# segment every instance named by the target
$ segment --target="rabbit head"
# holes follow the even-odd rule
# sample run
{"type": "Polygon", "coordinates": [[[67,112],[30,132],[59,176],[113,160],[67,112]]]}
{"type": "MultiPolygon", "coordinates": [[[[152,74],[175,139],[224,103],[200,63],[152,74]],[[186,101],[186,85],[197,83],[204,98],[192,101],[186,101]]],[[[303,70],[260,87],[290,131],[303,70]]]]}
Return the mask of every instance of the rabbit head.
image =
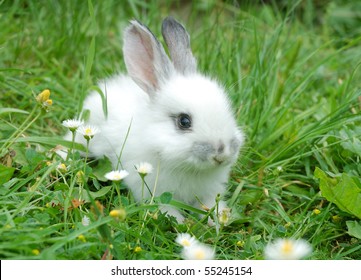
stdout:
{"type": "Polygon", "coordinates": [[[137,21],[132,21],[129,27],[125,30],[123,52],[128,73],[135,82],[148,96],[148,110],[144,111],[143,134],[148,147],[154,151],[163,164],[173,169],[193,170],[208,170],[223,166],[228,167],[236,161],[240,146],[243,142],[243,133],[238,127],[231,111],[231,107],[224,90],[216,81],[198,73],[196,61],[190,49],[190,39],[189,35],[183,26],[172,18],[168,16],[163,22],[162,31],[171,59],[167,55],[163,47],[148,28],[137,21]]]}

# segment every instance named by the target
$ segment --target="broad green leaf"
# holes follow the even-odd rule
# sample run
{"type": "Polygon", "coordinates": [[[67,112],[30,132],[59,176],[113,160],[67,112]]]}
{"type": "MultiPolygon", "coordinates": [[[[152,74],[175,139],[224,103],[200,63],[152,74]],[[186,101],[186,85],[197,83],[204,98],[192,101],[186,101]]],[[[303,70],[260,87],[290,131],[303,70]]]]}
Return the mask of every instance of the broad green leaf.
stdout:
{"type": "Polygon", "coordinates": [[[361,239],[361,224],[359,222],[355,221],[346,221],[346,223],[348,230],[348,234],[351,236],[355,237],[359,239],[361,239]]]}
{"type": "Polygon", "coordinates": [[[25,156],[27,163],[27,164],[22,167],[21,172],[24,173],[30,172],[32,173],[46,158],[44,155],[31,148],[27,148],[25,151],[25,156]]]}
{"type": "Polygon", "coordinates": [[[10,180],[15,170],[16,169],[12,167],[8,167],[0,164],[0,185],[2,185],[10,180]]]}
{"type": "Polygon", "coordinates": [[[90,196],[91,195],[93,199],[99,198],[104,196],[111,190],[112,186],[107,186],[109,187],[104,187],[99,190],[100,191],[94,192],[90,192],[90,196]]]}
{"type": "Polygon", "coordinates": [[[25,150],[25,156],[29,164],[34,165],[36,165],[42,161],[46,159],[44,155],[40,153],[33,149],[29,148],[25,150]]]}
{"type": "Polygon", "coordinates": [[[332,178],[328,177],[325,172],[318,168],[317,167],[314,173],[316,178],[320,179],[320,187],[322,196],[326,198],[329,201],[336,204],[340,209],[353,215],[361,219],[361,186],[360,181],[357,180],[344,173],[340,177],[332,178]]]}
{"type": "Polygon", "coordinates": [[[165,192],[160,195],[160,200],[162,204],[169,204],[172,199],[172,194],[169,192],[165,192]]]}
{"type": "MultiPolygon", "coordinates": [[[[102,187],[99,191],[94,192],[90,191],[88,192],[84,190],[82,191],[82,195],[81,200],[84,200],[85,202],[89,202],[96,199],[104,196],[111,190],[112,186],[102,187]],[[89,196],[90,195],[92,199],[91,200],[89,196]],[[89,195],[88,194],[89,192],[89,195]]],[[[79,188],[74,188],[75,191],[74,196],[74,197],[79,199],[79,188]]]]}
{"type": "Polygon", "coordinates": [[[108,180],[103,176],[107,173],[113,170],[112,165],[112,164],[108,158],[107,157],[101,158],[103,159],[98,160],[97,165],[94,167],[92,167],[92,172],[95,177],[100,181],[102,181],[104,182],[108,180]]]}

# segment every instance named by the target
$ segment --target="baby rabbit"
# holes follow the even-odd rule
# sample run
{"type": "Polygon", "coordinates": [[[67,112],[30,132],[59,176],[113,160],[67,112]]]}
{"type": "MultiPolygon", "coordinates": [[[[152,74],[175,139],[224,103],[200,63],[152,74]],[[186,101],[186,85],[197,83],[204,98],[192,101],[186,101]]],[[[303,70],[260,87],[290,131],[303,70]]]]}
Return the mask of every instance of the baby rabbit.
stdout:
{"type": "MultiPolygon", "coordinates": [[[[228,100],[223,88],[215,81],[197,72],[196,60],[191,52],[189,35],[183,26],[169,16],[162,23],[162,33],[170,54],[170,60],[161,44],[147,27],[137,21],[131,21],[129,26],[125,29],[123,52],[128,75],[120,75],[101,82],[100,87],[107,96],[108,117],[103,114],[101,96],[93,91],[84,101],[84,109],[91,111],[88,124],[96,126],[102,131],[90,141],[89,150],[90,155],[97,158],[107,156],[111,161],[115,169],[120,165],[129,172],[129,176],[125,178],[125,182],[138,202],[142,199],[141,179],[134,166],[142,162],[148,162],[153,165],[154,171],[145,178],[150,190],[157,196],[165,192],[173,193],[173,198],[198,208],[203,205],[209,208],[214,207],[217,194],[224,194],[231,166],[235,163],[244,138],[242,131],[238,128],[228,100]]],[[[176,218],[179,223],[184,222],[184,217],[177,209],[165,204],[160,210],[176,218]]],[[[225,201],[219,201],[219,212],[226,207],[225,201]]],[[[85,143],[82,135],[77,135],[76,142],[85,143]]],[[[147,188],[144,192],[144,198],[149,198],[151,194],[147,188]]]]}

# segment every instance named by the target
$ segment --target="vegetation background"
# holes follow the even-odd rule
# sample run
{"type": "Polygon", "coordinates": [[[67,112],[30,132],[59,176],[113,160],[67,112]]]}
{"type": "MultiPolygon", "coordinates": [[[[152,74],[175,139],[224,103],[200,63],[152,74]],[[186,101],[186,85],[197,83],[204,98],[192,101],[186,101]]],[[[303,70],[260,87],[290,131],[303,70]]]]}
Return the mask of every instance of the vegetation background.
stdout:
{"type": "Polygon", "coordinates": [[[312,244],[313,252],[309,259],[361,259],[361,183],[360,179],[361,133],[360,65],[361,59],[361,2],[336,0],[262,1],[136,1],[129,0],[81,1],[0,1],[0,259],[179,259],[180,247],[174,242],[178,232],[188,232],[216,249],[216,259],[262,259],[265,245],[276,238],[304,238],[312,244]],[[199,62],[199,69],[221,81],[227,87],[239,123],[246,132],[247,142],[231,175],[228,198],[233,213],[227,223],[218,227],[209,227],[189,214],[188,224],[180,225],[157,212],[157,202],[170,202],[170,197],[165,195],[151,203],[137,205],[122,184],[117,185],[105,180],[103,176],[111,168],[106,160],[86,163],[76,153],[74,162],[64,162],[53,153],[66,131],[61,122],[78,114],[85,96],[99,80],[125,70],[122,55],[122,31],[130,19],[139,19],[159,36],[161,20],[171,14],[186,26],[191,35],[192,49],[199,62]],[[46,113],[34,98],[45,89],[50,89],[52,104],[46,113]],[[124,215],[117,218],[108,215],[112,209],[120,209],[124,215]],[[84,215],[90,219],[90,225],[84,225],[84,215]],[[84,189],[83,200],[79,200],[79,192],[84,189]],[[67,169],[58,168],[63,162],[67,169]]]}

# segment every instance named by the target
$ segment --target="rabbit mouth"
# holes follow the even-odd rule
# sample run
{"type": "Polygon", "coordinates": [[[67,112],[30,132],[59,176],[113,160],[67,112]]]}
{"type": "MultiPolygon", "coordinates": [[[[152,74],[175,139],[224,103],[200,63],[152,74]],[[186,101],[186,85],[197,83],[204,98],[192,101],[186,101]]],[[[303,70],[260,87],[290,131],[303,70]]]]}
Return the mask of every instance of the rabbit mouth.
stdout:
{"type": "Polygon", "coordinates": [[[227,157],[221,156],[222,155],[217,155],[212,157],[213,162],[217,165],[221,165],[225,163],[227,164],[228,162],[227,157]]]}

